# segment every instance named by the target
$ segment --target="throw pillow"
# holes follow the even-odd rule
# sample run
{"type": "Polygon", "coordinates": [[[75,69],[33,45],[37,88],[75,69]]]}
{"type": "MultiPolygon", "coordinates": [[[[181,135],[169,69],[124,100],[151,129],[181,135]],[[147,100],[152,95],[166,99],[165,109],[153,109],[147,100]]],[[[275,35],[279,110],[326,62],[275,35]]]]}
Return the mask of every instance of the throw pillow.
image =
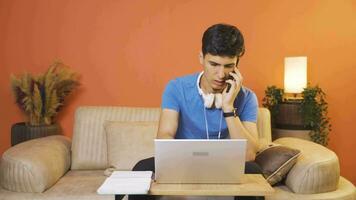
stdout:
{"type": "Polygon", "coordinates": [[[269,183],[273,185],[279,182],[287,175],[289,171],[297,161],[297,159],[300,154],[299,150],[276,144],[270,144],[264,149],[258,152],[256,156],[255,161],[261,168],[264,176],[269,183]]]}
{"type": "Polygon", "coordinates": [[[156,136],[158,129],[158,121],[146,122],[112,122],[109,121],[104,124],[107,138],[108,156],[108,162],[109,166],[114,168],[117,170],[131,170],[137,162],[143,159],[154,156],[154,140],[156,136]]]}

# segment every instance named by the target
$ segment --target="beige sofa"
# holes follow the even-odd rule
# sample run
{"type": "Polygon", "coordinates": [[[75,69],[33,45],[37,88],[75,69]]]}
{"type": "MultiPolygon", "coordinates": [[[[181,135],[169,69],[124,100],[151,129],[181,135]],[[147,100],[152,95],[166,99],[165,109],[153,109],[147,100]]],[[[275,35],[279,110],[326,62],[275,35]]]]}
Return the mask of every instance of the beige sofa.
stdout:
{"type": "MultiPolygon", "coordinates": [[[[0,178],[2,189],[0,189],[0,200],[43,199],[71,199],[75,200],[114,199],[114,195],[99,195],[95,193],[97,189],[105,179],[104,171],[108,168],[107,143],[103,124],[107,121],[158,121],[160,113],[160,108],[105,107],[81,107],[76,111],[72,142],[65,136],[50,136],[25,142],[10,148],[2,156],[0,166],[0,178]]],[[[275,193],[271,196],[266,197],[267,200],[301,199],[305,200],[328,199],[355,199],[355,188],[353,184],[339,175],[339,165],[337,157],[332,151],[314,143],[294,138],[281,138],[274,142],[300,149],[302,153],[296,164],[291,170],[286,178],[285,185],[275,186],[275,193]]],[[[258,117],[258,128],[261,145],[271,142],[271,135],[270,118],[268,110],[260,107],[258,117]]]]}

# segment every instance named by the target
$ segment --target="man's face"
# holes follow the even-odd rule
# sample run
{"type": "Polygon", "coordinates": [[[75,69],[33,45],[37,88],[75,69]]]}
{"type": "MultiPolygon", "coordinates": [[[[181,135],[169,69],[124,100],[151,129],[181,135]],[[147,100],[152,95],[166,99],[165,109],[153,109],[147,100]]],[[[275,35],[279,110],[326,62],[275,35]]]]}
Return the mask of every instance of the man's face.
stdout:
{"type": "Polygon", "coordinates": [[[204,69],[204,80],[206,86],[207,84],[209,92],[217,93],[221,93],[226,86],[225,80],[226,80],[229,75],[229,72],[232,72],[234,69],[238,60],[238,57],[236,56],[232,58],[225,56],[215,56],[208,53],[204,57],[201,53],[200,58],[200,63],[203,65],[204,69]]]}

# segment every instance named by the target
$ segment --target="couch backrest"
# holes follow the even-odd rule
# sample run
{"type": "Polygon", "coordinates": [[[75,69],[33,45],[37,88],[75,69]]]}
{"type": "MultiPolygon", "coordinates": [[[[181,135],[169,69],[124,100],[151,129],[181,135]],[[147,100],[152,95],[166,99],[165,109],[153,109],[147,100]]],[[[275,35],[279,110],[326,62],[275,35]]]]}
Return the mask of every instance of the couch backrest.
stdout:
{"type": "MultiPolygon", "coordinates": [[[[104,129],[104,121],[157,121],[158,124],[161,108],[122,107],[87,106],[89,107],[81,107],[76,110],[73,136],[72,141],[72,160],[71,169],[105,169],[108,167],[106,135],[104,129]]],[[[266,108],[259,108],[257,125],[259,134],[260,142],[263,143],[270,142],[271,140],[270,113],[266,108]]]]}
{"type": "Polygon", "coordinates": [[[161,108],[150,108],[128,107],[108,107],[100,106],[98,107],[90,106],[88,107],[81,107],[76,110],[73,136],[72,141],[72,162],[71,169],[106,169],[108,164],[107,159],[107,145],[106,136],[103,125],[105,121],[156,121],[158,122],[161,108]]]}
{"type": "Polygon", "coordinates": [[[262,108],[262,107],[258,109],[257,127],[259,136],[259,140],[261,147],[261,148],[272,141],[271,132],[271,126],[270,113],[268,109],[266,108],[262,108]]]}

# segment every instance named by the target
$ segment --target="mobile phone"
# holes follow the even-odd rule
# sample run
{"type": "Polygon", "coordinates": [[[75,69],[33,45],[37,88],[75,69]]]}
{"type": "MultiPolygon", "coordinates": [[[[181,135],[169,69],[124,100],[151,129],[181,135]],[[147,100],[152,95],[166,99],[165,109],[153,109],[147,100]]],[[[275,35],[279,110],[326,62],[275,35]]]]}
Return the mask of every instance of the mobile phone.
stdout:
{"type": "MultiPolygon", "coordinates": [[[[227,88],[226,93],[228,93],[231,88],[231,84],[229,83],[227,83],[227,88]]],[[[227,79],[225,80],[234,80],[233,76],[229,75],[227,79]]],[[[231,72],[236,74],[236,72],[234,71],[231,72]]]]}

